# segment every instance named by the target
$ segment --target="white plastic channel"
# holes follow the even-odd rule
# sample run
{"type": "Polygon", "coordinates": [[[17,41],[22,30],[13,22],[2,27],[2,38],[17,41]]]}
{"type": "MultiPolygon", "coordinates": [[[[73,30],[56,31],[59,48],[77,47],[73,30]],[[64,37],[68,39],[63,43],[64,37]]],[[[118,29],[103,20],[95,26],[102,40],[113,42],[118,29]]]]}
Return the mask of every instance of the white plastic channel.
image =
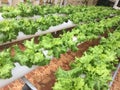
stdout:
{"type": "Polygon", "coordinates": [[[42,35],[49,33],[60,31],[64,29],[70,28],[76,26],[75,24],[74,24],[70,21],[66,22],[68,23],[63,22],[65,23],[55,26],[51,26],[48,30],[44,31],[38,30],[38,32],[37,32],[33,35],[25,35],[24,33],[20,32],[19,31],[19,35],[18,35],[16,40],[12,40],[10,43],[10,41],[3,43],[0,44],[0,46],[2,46],[10,44],[16,42],[21,41],[32,38],[33,37],[39,36],[42,35]]]}
{"type": "Polygon", "coordinates": [[[116,77],[120,68],[120,62],[119,65],[118,64],[117,69],[114,74],[112,80],[109,85],[109,89],[107,90],[110,90],[116,77]]]}
{"type": "Polygon", "coordinates": [[[15,63],[15,68],[13,68],[12,73],[12,77],[8,79],[0,79],[0,88],[1,88],[15,80],[24,76],[24,75],[37,68],[39,66],[34,66],[34,65],[30,68],[29,68],[26,66],[21,66],[19,63],[15,63]]]}

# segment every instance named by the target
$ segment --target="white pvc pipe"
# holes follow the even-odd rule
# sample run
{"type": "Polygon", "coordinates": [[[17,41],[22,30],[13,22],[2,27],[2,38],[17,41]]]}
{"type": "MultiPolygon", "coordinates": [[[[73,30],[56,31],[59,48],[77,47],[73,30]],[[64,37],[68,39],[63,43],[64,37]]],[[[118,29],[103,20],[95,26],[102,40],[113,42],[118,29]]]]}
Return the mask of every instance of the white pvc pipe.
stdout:
{"type": "Polygon", "coordinates": [[[24,76],[24,75],[37,68],[39,66],[34,66],[34,65],[30,68],[29,68],[26,66],[22,66],[18,63],[15,63],[15,68],[12,69],[12,77],[8,79],[0,79],[0,88],[1,88],[15,80],[24,76]]]}
{"type": "Polygon", "coordinates": [[[113,84],[113,82],[114,82],[117,75],[120,68],[120,62],[119,65],[118,64],[117,69],[114,74],[112,80],[109,85],[109,89],[107,90],[110,90],[113,84]]]}

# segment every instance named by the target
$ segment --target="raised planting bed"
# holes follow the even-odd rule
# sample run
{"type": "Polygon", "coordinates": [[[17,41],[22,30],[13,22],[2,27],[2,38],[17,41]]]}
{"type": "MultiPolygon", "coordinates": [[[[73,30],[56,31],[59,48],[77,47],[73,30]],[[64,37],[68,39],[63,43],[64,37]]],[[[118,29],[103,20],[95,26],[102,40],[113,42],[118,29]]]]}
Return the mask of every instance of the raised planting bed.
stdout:
{"type": "Polygon", "coordinates": [[[0,44],[0,51],[13,45],[17,43],[23,43],[23,41],[28,40],[32,38],[37,38],[42,35],[44,35],[48,33],[52,33],[54,37],[58,36],[61,32],[62,30],[66,29],[66,31],[70,30],[69,31],[77,25],[72,24],[66,25],[68,24],[65,24],[61,26],[57,26],[45,31],[43,31],[35,35],[31,35],[25,36],[21,35],[19,36],[20,38],[16,40],[11,41],[13,42],[8,42],[0,44]],[[56,27],[57,27],[57,28],[56,29],[56,27]]]}
{"type": "MultiPolygon", "coordinates": [[[[49,30],[53,30],[51,28],[52,26],[56,26],[66,22],[68,23],[69,20],[73,22],[71,25],[78,24],[82,24],[92,22],[97,22],[104,18],[109,18],[118,15],[120,11],[113,10],[112,8],[104,7],[95,7],[93,6],[89,7],[83,6],[85,7],[77,6],[67,6],[63,7],[57,6],[35,6],[27,4],[21,4],[16,7],[17,8],[11,7],[1,7],[1,12],[3,12],[2,16],[10,19],[6,19],[0,22],[0,27],[1,25],[0,32],[0,44],[13,41],[17,39],[17,40],[22,39],[27,39],[27,38],[36,36],[36,32],[37,34],[37,35],[41,33],[41,31],[49,30]],[[21,37],[20,32],[24,33],[21,37]],[[30,16],[32,17],[36,17],[31,19],[30,16]],[[36,20],[35,18],[37,17],[38,17],[36,20]],[[39,15],[39,17],[38,16],[35,15],[39,15]]],[[[57,27],[54,29],[62,27],[61,25],[60,27],[57,27]]],[[[63,25],[67,26],[66,24],[63,25]]],[[[69,23],[68,26],[69,28],[69,23]]]]}
{"type": "MultiPolygon", "coordinates": [[[[77,47],[77,44],[84,42],[88,40],[90,40],[98,37],[99,35],[104,33],[106,28],[111,28],[115,25],[119,23],[119,21],[118,17],[114,17],[114,18],[109,19],[104,19],[97,23],[92,23],[91,21],[91,23],[76,27],[76,28],[71,31],[73,32],[69,32],[65,33],[64,31],[64,34],[57,38],[55,38],[50,34],[49,34],[42,36],[39,37],[38,41],[41,41],[36,44],[34,43],[34,39],[33,39],[30,41],[25,41],[24,44],[25,48],[26,46],[26,50],[24,52],[20,50],[18,46],[16,45],[12,46],[15,48],[15,53],[16,53],[14,57],[9,59],[12,60],[11,63],[16,61],[22,64],[22,65],[26,65],[26,64],[30,66],[35,64],[38,65],[43,63],[40,63],[40,61],[44,63],[43,64],[49,63],[49,61],[52,55],[52,57],[54,57],[59,58],[61,53],[64,53],[69,50],[75,51],[77,50],[76,45],[77,47]],[[34,60],[34,57],[30,57],[31,55],[30,53],[32,50],[32,54],[35,55],[37,54],[41,55],[41,58],[34,60]],[[109,23],[105,26],[101,26],[104,22],[105,24],[107,20],[108,20],[109,23]],[[97,32],[96,30],[92,31],[90,31],[94,29],[97,29],[97,32]],[[43,52],[48,52],[47,55],[43,52]],[[21,60],[21,59],[25,59],[26,60],[21,60]],[[109,22],[110,20],[112,22],[109,22]],[[25,55],[30,55],[28,56],[25,55]],[[48,59],[46,60],[43,59],[48,59]],[[112,27],[111,25],[112,23],[112,27]],[[82,32],[81,30],[82,28],[82,32]],[[49,45],[48,43],[49,41],[49,45]],[[28,52],[29,50],[30,52],[28,52]],[[84,30],[85,29],[87,30],[84,30]]],[[[7,61],[10,54],[10,50],[7,50],[2,52],[3,55],[5,54],[6,55],[5,53],[9,53],[7,54],[8,56],[1,56],[2,58],[6,58],[7,61]]]]}
{"type": "MultiPolygon", "coordinates": [[[[60,67],[65,70],[69,71],[71,69],[69,65],[72,61],[73,62],[76,56],[78,57],[82,57],[82,56],[84,52],[85,51],[91,46],[98,45],[99,43],[99,39],[95,39],[97,40],[88,41],[83,43],[78,46],[79,50],[77,52],[73,52],[69,51],[66,53],[61,55],[59,59],[53,58],[55,59],[51,60],[50,64],[45,66],[39,67],[26,75],[25,75],[28,80],[39,90],[52,90],[52,88],[55,82],[56,82],[56,78],[54,73],[58,70],[59,66],[60,67]]],[[[23,87],[24,83],[21,84],[21,80],[19,80],[15,81],[12,83],[1,89],[2,90],[2,89],[5,90],[6,87],[9,90],[9,89],[13,89],[16,88],[17,90],[21,90],[23,87]],[[17,83],[20,84],[19,87],[16,85],[17,83]],[[16,81],[20,81],[18,82],[16,81]]],[[[106,36],[105,33],[104,35],[106,36]]]]}
{"type": "MultiPolygon", "coordinates": [[[[24,65],[24,66],[19,65],[19,63],[15,63],[14,66],[15,64],[15,68],[11,71],[12,73],[12,77],[7,79],[0,79],[0,87],[2,87],[13,81],[18,78],[22,77],[23,76],[29,72],[33,70],[38,67],[37,65],[31,66],[33,67],[28,67],[24,65]],[[20,73],[20,74],[17,73],[21,72],[20,73]]],[[[23,44],[21,44],[25,41],[23,40],[18,40],[18,41],[7,43],[3,45],[0,46],[0,51],[4,50],[5,49],[10,48],[15,45],[17,44],[20,48],[21,50],[25,50],[25,48],[23,44]]],[[[59,30],[55,30],[55,32],[53,31],[47,32],[46,30],[43,34],[42,32],[41,35],[45,35],[45,34],[50,33],[55,37],[57,37],[64,32],[62,32],[62,29],[57,29],[59,30]]],[[[37,38],[38,40],[39,35],[37,36],[36,34],[35,39],[35,43],[39,42],[38,41],[37,38]]],[[[66,31],[71,31],[71,30],[73,27],[66,29],[66,31]]],[[[12,56],[14,53],[14,49],[12,49],[11,54],[12,56]]],[[[30,40],[32,37],[27,38],[30,40]]]]}
{"type": "MultiPolygon", "coordinates": [[[[51,73],[50,71],[52,71],[52,73],[54,73],[54,71],[51,70],[56,70],[59,66],[68,67],[69,70],[69,67],[67,65],[70,65],[65,61],[65,58],[69,60],[69,58],[68,58],[69,55],[65,54],[65,56],[64,55],[60,57],[64,57],[64,59],[62,59],[63,61],[57,60],[58,64],[60,64],[60,65],[58,65],[55,63],[53,64],[54,65],[49,67],[49,66],[45,66],[44,68],[47,68],[48,70],[45,69],[46,72],[45,72],[45,74],[49,72],[49,73],[51,73]],[[65,63],[65,66],[64,63],[65,63]],[[63,63],[63,65],[62,64],[63,63]],[[51,67],[51,69],[50,68],[51,67]],[[47,72],[47,71],[49,71],[47,72]],[[50,70],[49,69],[50,69],[50,70]]],[[[72,55],[73,58],[74,59],[75,56],[78,56],[82,54],[84,50],[87,50],[85,48],[88,48],[90,46],[95,44],[98,44],[99,41],[98,40],[95,40],[95,41],[89,41],[89,42],[82,43],[81,45],[79,46],[80,50],[77,52],[77,54],[68,52],[68,54],[72,55]],[[85,47],[85,48],[82,47],[85,47]],[[95,43],[95,42],[97,42],[95,43]],[[82,51],[83,50],[83,51],[82,51]],[[81,54],[80,53],[81,53],[81,54]]],[[[33,78],[34,77],[35,78],[32,72],[32,75],[31,75],[30,76],[28,75],[28,76],[26,75],[28,78],[33,78]],[[32,77],[33,76],[33,77],[32,77]]],[[[53,61],[50,62],[56,62],[56,60],[55,59],[53,61]]],[[[106,34],[102,34],[106,36],[106,34]]],[[[54,85],[52,83],[50,85],[54,85]]],[[[43,75],[43,76],[46,76],[46,75],[43,75]]],[[[44,70],[43,68],[42,71],[44,70]]],[[[40,68],[42,68],[41,66],[40,68]]],[[[43,85],[43,87],[45,86],[43,85]]],[[[70,62],[70,61],[67,61],[70,62]]],[[[51,65],[51,63],[50,64],[51,65]]],[[[40,75],[40,76],[42,76],[40,75]]],[[[43,77],[43,78],[45,78],[43,77]]],[[[53,80],[53,79],[51,78],[53,80]]],[[[31,81],[30,79],[29,79],[31,81]]],[[[42,81],[40,80],[40,81],[42,81]]],[[[36,82],[38,82],[36,81],[36,82]]],[[[22,47],[21,47],[22,48],[22,47]]],[[[41,69],[40,70],[41,70],[41,69]]],[[[37,71],[38,72],[38,71],[37,71]]],[[[43,73],[43,72],[42,72],[43,73]]],[[[36,75],[36,74],[35,74],[36,75]]],[[[37,77],[38,78],[38,77],[37,77]]],[[[38,80],[39,81],[39,80],[38,80]]],[[[43,80],[44,81],[44,80],[43,80]]],[[[36,84],[35,84],[36,85],[36,84]]]]}
{"type": "MultiPolygon", "coordinates": [[[[96,40],[88,41],[78,46],[79,50],[77,52],[73,52],[69,51],[67,53],[63,54],[62,53],[59,59],[53,58],[50,63],[51,64],[49,64],[45,66],[41,66],[37,68],[31,72],[25,75],[26,78],[39,90],[51,90],[51,88],[54,84],[55,80],[55,76],[54,74],[57,70],[60,66],[61,67],[66,70],[69,70],[70,68],[69,63],[73,62],[75,58],[75,56],[79,57],[82,56],[83,52],[87,50],[90,46],[98,45],[99,41],[97,38],[96,40]]],[[[1,89],[1,90],[3,89],[4,90],[6,87],[8,90],[10,89],[12,89],[16,88],[17,90],[21,90],[23,88],[24,84],[23,81],[21,85],[21,80],[18,80],[17,81],[15,81],[8,85],[2,88],[1,89]],[[19,84],[20,83],[19,87],[18,85],[17,87],[17,83],[19,84]],[[19,81],[20,82],[16,82],[18,81],[19,81]]]]}
{"type": "MultiPolygon", "coordinates": [[[[83,78],[79,81],[77,81],[82,83],[77,87],[84,84],[81,80],[86,82],[85,88],[88,88],[88,90],[92,90],[96,88],[99,90],[103,89],[103,85],[105,90],[109,84],[110,80],[110,74],[112,78],[112,76],[110,73],[116,69],[113,69],[114,65],[119,63],[114,63],[114,60],[117,52],[118,55],[118,50],[116,53],[116,50],[119,46],[118,41],[115,40],[119,38],[119,33],[117,34],[108,34],[111,32],[117,32],[120,28],[119,26],[120,22],[120,18],[119,11],[115,11],[108,8],[107,7],[108,12],[104,14],[105,11],[101,11],[105,9],[106,8],[100,7],[96,9],[94,8],[96,7],[84,7],[83,9],[79,7],[74,8],[79,12],[72,12],[72,15],[68,12],[72,10],[68,7],[65,7],[65,9],[68,8],[67,10],[68,17],[64,17],[64,19],[62,19],[63,17],[58,18],[60,17],[55,16],[55,20],[54,24],[56,25],[56,23],[60,22],[63,20],[68,20],[68,19],[72,21],[76,24],[78,24],[76,27],[66,30],[57,29],[55,30],[44,31],[38,35],[33,35],[25,39],[30,39],[28,40],[20,40],[3,44],[1,45],[0,50],[1,48],[0,57],[0,77],[2,81],[3,79],[2,84],[4,80],[11,79],[12,75],[12,71],[13,71],[19,66],[15,67],[16,62],[17,64],[18,62],[21,66],[19,67],[27,67],[31,68],[31,70],[27,70],[26,69],[25,73],[20,74],[22,69],[20,69],[20,73],[18,76],[16,73],[16,78],[12,79],[10,82],[21,77],[25,75],[26,78],[33,84],[30,84],[34,86],[39,90],[51,90],[54,86],[54,90],[58,90],[56,85],[58,85],[60,89],[61,87],[62,83],[59,83],[60,79],[59,80],[59,76],[63,77],[62,79],[66,79],[62,81],[67,81],[67,78],[71,80],[75,81],[78,76],[74,76],[74,80],[68,76],[64,78],[64,76],[70,73],[74,75],[75,71],[71,73],[72,69],[76,68],[77,65],[79,69],[76,69],[79,71],[80,67],[84,72],[84,68],[86,72],[87,64],[89,63],[84,63],[84,61],[88,60],[91,60],[92,63],[91,56],[93,59],[93,63],[97,63],[98,64],[94,64],[90,63],[88,72],[94,72],[90,70],[95,70],[95,75],[96,79],[98,83],[95,84],[94,78],[92,78],[93,82],[91,88],[85,79],[84,81],[83,78]],[[82,62],[84,65],[79,67],[81,60],[86,54],[88,58],[82,62]],[[109,76],[109,80],[107,76],[102,76],[104,77],[102,80],[101,76],[101,72],[105,73],[104,69],[106,70],[106,74],[109,76]],[[32,65],[41,66],[36,69],[30,67],[34,66],[32,65]],[[110,57],[108,58],[105,57],[107,54],[108,56],[111,54],[112,60],[110,57]],[[110,39],[111,35],[113,35],[113,41],[109,41],[112,39],[110,39]],[[116,46],[112,50],[111,45],[113,47],[112,44],[116,46]],[[107,37],[108,35],[108,41],[104,38],[101,37],[107,37]],[[97,66],[99,65],[98,62],[100,63],[101,67],[99,68],[97,66]],[[74,57],[79,57],[82,56],[81,58],[77,59],[74,57]],[[72,65],[72,67],[70,63],[75,60],[72,65]],[[61,67],[67,71],[60,69],[60,67],[61,67]],[[95,66],[99,69],[96,71],[95,66]],[[32,70],[34,70],[30,73],[28,73],[28,72],[32,70]],[[111,15],[111,11],[113,11],[112,14],[112,18],[111,15]],[[96,60],[95,57],[94,57],[97,53],[96,60]],[[107,68],[106,63],[108,63],[108,67],[107,68]],[[61,73],[62,71],[64,74],[63,76],[61,73]],[[83,12],[79,13],[82,9],[83,12]],[[83,18],[84,14],[87,15],[83,18]],[[94,10],[90,11],[90,8],[94,10]],[[86,14],[87,11],[90,14],[86,14]],[[100,45],[98,45],[98,44],[100,40],[100,45]],[[103,49],[106,52],[102,52],[103,49]],[[86,12],[85,13],[84,12],[84,8],[86,12]],[[102,60],[104,61],[98,61],[100,60],[98,59],[102,60]],[[110,43],[110,46],[107,44],[110,43]],[[100,54],[101,55],[97,54],[100,52],[100,54]],[[55,73],[57,73],[56,77],[55,73]],[[95,51],[96,53],[92,52],[95,51]],[[99,56],[103,55],[102,57],[99,56]],[[81,67],[86,66],[83,68],[81,67]],[[96,74],[97,72],[98,76],[96,74]],[[34,38],[31,37],[36,37],[34,38]],[[91,46],[96,46],[94,47],[91,46]],[[113,52],[112,54],[111,51],[113,52]],[[108,60],[110,59],[111,61],[108,60]]],[[[10,22],[6,22],[9,28],[5,27],[2,26],[5,21],[3,21],[1,25],[3,31],[7,31],[9,40],[13,38],[12,36],[14,31],[15,30],[20,31],[18,30],[22,30],[26,32],[30,34],[34,32],[33,28],[35,24],[35,28],[37,31],[36,22],[38,27],[40,23],[43,26],[47,24],[47,20],[50,19],[49,21],[52,22],[54,16],[47,15],[49,16],[45,16],[47,19],[44,24],[44,22],[45,18],[41,18],[34,22],[34,21],[27,19],[24,18],[20,20],[18,18],[18,27],[16,27],[16,22],[17,20],[10,19],[10,22]],[[14,22],[14,24],[10,24],[8,23],[14,22]],[[19,23],[24,22],[24,25],[19,23]],[[30,28],[32,22],[33,26],[31,27],[30,28]],[[19,24],[24,26],[19,26],[19,24]],[[13,26],[14,28],[11,27],[13,26]]],[[[21,82],[20,78],[17,82],[18,83],[19,83],[22,89],[24,83],[23,77],[22,82],[21,82]]],[[[4,88],[11,88],[12,90],[12,84],[17,84],[15,80],[9,87],[9,85],[4,88]]],[[[68,85],[72,87],[67,87],[67,88],[67,89],[72,88],[77,88],[76,86],[68,85]]],[[[54,23],[52,23],[47,26],[44,27],[43,28],[49,28],[47,27],[54,23]]],[[[63,84],[63,88],[67,86],[63,84]]],[[[19,74],[19,70],[17,68],[18,72],[19,74]]],[[[82,76],[84,77],[84,73],[82,76]]],[[[85,78],[89,79],[88,77],[85,78]]],[[[65,90],[61,89],[59,90],[65,90]]],[[[78,80],[81,78],[77,79],[78,80]]]]}
{"type": "Polygon", "coordinates": [[[103,38],[100,40],[100,44],[97,46],[89,48],[84,54],[81,58],[77,58],[76,57],[75,62],[71,63],[71,70],[67,71],[60,69],[59,68],[56,74],[56,78],[57,78],[56,82],[53,87],[53,90],[64,90],[66,89],[71,90],[75,89],[74,90],[80,89],[80,90],[84,89],[82,90],[107,90],[112,87],[110,87],[109,88],[108,83],[111,79],[112,75],[112,71],[114,71],[116,67],[115,64],[118,64],[119,60],[117,59],[120,54],[118,51],[119,47],[120,47],[119,43],[120,37],[120,28],[118,29],[108,36],[108,38],[103,38]],[[114,49],[113,47],[114,45],[114,49]]]}

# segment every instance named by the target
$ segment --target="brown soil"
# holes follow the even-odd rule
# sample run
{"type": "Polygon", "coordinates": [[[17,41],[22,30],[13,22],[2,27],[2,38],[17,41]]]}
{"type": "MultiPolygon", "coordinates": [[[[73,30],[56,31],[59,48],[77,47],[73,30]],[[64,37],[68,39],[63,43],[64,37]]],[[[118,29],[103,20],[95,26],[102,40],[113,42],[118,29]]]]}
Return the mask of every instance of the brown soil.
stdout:
{"type": "Polygon", "coordinates": [[[23,85],[24,87],[24,82],[23,82],[19,79],[20,80],[16,80],[11,83],[3,88],[0,88],[0,90],[22,90],[23,85]]]}
{"type": "Polygon", "coordinates": [[[113,83],[113,84],[110,90],[120,90],[120,68],[114,82],[113,83]]]}

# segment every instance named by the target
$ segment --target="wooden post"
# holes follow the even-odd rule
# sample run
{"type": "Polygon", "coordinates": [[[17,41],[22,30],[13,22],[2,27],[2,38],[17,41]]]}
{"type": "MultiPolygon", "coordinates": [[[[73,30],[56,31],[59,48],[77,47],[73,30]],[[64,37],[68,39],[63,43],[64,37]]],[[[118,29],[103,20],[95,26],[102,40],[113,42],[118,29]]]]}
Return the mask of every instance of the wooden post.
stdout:
{"type": "Polygon", "coordinates": [[[96,5],[96,4],[98,0],[87,0],[87,4],[88,6],[95,5],[96,5]]]}
{"type": "Polygon", "coordinates": [[[42,5],[43,5],[44,1],[45,0],[39,0],[39,4],[42,5]]]}
{"type": "Polygon", "coordinates": [[[58,4],[58,0],[56,0],[54,1],[55,5],[58,4]]]}
{"type": "Polygon", "coordinates": [[[64,0],[64,5],[67,5],[67,0],[64,0]]]}
{"type": "Polygon", "coordinates": [[[35,5],[39,5],[40,4],[40,0],[31,0],[32,4],[35,5]]]}
{"type": "Polygon", "coordinates": [[[63,0],[60,1],[60,6],[62,6],[63,2],[63,0]]]}
{"type": "Polygon", "coordinates": [[[2,6],[1,0],[0,1],[0,6],[2,6]]]}
{"type": "Polygon", "coordinates": [[[12,0],[12,6],[15,6],[21,2],[24,2],[24,0],[12,0]]]}
{"type": "Polygon", "coordinates": [[[113,8],[118,9],[120,10],[120,7],[117,6],[120,1],[118,0],[116,0],[114,5],[113,8]]]}

